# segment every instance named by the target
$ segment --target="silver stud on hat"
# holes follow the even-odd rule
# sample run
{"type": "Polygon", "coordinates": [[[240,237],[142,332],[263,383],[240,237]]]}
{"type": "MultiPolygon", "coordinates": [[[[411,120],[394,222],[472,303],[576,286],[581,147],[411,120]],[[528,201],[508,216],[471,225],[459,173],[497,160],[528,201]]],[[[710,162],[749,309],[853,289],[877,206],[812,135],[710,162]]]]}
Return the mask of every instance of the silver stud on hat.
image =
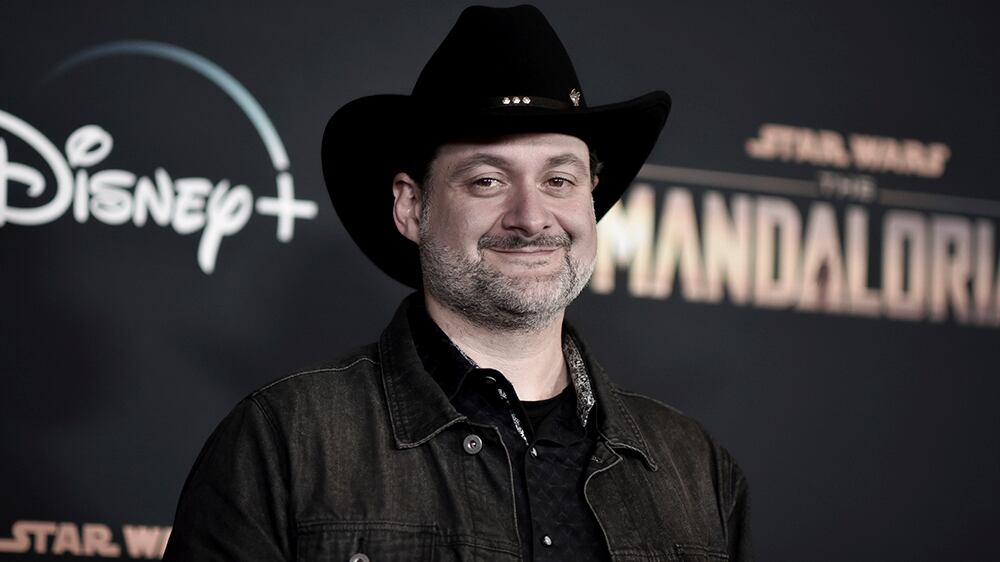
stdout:
{"type": "Polygon", "coordinates": [[[503,105],[509,105],[513,104],[518,105],[527,105],[531,103],[531,98],[527,96],[503,96],[500,100],[503,105]]]}
{"type": "Polygon", "coordinates": [[[574,107],[578,107],[581,97],[581,92],[574,87],[569,93],[569,97],[574,107]]]}

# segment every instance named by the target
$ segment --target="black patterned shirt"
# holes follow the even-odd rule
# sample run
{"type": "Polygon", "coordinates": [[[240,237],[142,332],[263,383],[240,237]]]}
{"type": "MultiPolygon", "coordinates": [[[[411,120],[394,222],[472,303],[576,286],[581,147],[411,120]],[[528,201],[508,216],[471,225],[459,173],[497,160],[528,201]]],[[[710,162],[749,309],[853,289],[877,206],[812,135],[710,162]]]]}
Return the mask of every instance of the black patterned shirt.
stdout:
{"type": "Polygon", "coordinates": [[[421,298],[419,305],[412,306],[409,319],[418,353],[425,368],[439,384],[457,410],[468,417],[471,423],[497,428],[514,470],[508,478],[504,473],[494,475],[512,479],[516,517],[525,561],[609,561],[606,539],[584,496],[585,471],[596,442],[592,420],[595,401],[586,367],[572,337],[564,332],[563,351],[572,384],[556,397],[541,402],[521,402],[509,381],[500,371],[480,368],[457,347],[429,316],[421,298]]]}

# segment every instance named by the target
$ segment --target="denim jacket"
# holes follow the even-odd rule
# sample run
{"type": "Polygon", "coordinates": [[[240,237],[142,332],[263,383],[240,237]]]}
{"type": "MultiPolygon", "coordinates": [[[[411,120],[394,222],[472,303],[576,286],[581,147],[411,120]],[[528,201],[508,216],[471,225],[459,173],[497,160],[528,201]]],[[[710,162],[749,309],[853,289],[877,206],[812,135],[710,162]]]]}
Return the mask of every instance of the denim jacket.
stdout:
{"type": "MultiPolygon", "coordinates": [[[[351,562],[420,561],[513,561],[522,559],[511,479],[486,478],[485,474],[510,474],[511,459],[496,427],[475,426],[455,410],[441,389],[423,368],[412,340],[405,301],[379,341],[322,367],[290,375],[256,391],[236,406],[207,440],[184,486],[164,560],[325,560],[351,562]],[[506,470],[484,471],[480,463],[497,463],[506,470]],[[479,447],[469,447],[471,434],[481,438],[479,447]]],[[[695,421],[654,400],[613,386],[578,336],[574,335],[591,376],[596,403],[598,441],[583,482],[586,500],[600,524],[613,561],[750,561],[746,479],[729,454],[714,443],[695,421]]]]}

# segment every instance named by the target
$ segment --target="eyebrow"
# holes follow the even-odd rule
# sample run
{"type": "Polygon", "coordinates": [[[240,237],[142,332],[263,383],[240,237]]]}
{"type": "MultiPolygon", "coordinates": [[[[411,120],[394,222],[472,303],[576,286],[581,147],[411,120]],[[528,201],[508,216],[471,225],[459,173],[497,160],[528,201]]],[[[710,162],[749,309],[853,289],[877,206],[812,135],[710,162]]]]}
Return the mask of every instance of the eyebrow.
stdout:
{"type": "Polygon", "coordinates": [[[484,165],[505,169],[509,168],[510,164],[508,160],[497,156],[483,153],[476,153],[463,161],[456,166],[449,175],[449,180],[455,180],[466,175],[478,167],[484,165]]]}
{"type": "MultiPolygon", "coordinates": [[[[511,165],[510,161],[504,158],[498,156],[485,153],[476,153],[463,161],[456,166],[448,176],[451,181],[466,175],[471,172],[476,168],[483,165],[490,166],[502,169],[509,169],[511,165]]],[[[570,153],[566,153],[550,157],[546,162],[546,168],[552,168],[567,165],[577,168],[581,174],[586,175],[587,167],[582,160],[575,155],[570,153]]]]}
{"type": "Polygon", "coordinates": [[[576,155],[569,153],[554,156],[548,159],[546,164],[548,168],[552,168],[567,165],[578,168],[581,174],[586,175],[587,167],[576,155]]]}

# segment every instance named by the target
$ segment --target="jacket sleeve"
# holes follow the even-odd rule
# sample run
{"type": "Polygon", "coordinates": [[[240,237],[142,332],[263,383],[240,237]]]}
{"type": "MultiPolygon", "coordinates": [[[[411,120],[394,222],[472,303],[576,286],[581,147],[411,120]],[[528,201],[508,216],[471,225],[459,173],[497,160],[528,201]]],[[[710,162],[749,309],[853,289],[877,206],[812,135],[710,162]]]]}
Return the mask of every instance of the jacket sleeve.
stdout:
{"type": "Polygon", "coordinates": [[[251,397],[241,402],[219,425],[205,444],[184,486],[177,508],[173,528],[163,559],[167,561],[262,560],[291,560],[293,556],[289,526],[287,467],[287,458],[284,443],[262,406],[251,397]]]}
{"type": "Polygon", "coordinates": [[[719,479],[721,489],[720,494],[725,523],[729,554],[731,562],[752,562],[753,558],[749,518],[749,499],[748,486],[745,476],[728,451],[720,448],[719,479]]]}

